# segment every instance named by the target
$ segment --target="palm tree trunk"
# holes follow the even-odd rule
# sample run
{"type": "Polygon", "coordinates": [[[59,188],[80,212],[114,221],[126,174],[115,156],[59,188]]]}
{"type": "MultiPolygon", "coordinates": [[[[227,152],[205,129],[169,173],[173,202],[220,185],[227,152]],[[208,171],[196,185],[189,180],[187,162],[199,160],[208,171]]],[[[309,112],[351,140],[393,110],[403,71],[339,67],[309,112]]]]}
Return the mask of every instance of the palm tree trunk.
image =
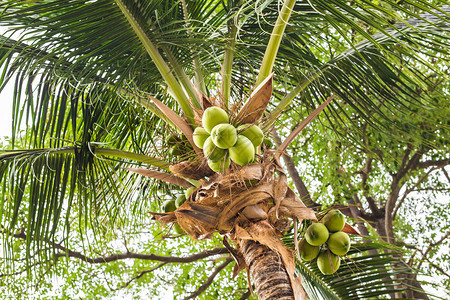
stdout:
{"type": "Polygon", "coordinates": [[[241,252],[249,269],[250,274],[255,286],[255,291],[260,300],[272,299],[283,300],[290,300],[295,299],[289,276],[286,270],[280,255],[266,246],[263,245],[255,241],[247,240],[241,240],[240,242],[241,252]]]}

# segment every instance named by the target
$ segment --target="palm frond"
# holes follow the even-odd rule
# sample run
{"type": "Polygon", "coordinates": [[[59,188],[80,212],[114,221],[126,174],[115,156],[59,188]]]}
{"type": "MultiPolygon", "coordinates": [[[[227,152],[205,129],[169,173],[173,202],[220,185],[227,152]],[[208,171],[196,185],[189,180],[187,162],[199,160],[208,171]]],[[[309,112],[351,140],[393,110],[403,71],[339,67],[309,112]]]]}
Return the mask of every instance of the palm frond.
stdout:
{"type": "Polygon", "coordinates": [[[272,71],[280,44],[282,40],[285,29],[288,24],[292,11],[296,1],[294,0],[286,0],[284,2],[275,24],[263,58],[255,86],[258,86],[272,71]]]}
{"type": "MultiPolygon", "coordinates": [[[[382,130],[386,130],[379,120],[392,120],[391,113],[382,112],[382,108],[386,108],[400,118],[409,116],[411,105],[428,109],[436,106],[428,95],[420,92],[435,84],[430,80],[442,72],[441,67],[447,63],[445,57],[439,56],[436,60],[435,66],[429,68],[428,63],[422,60],[423,52],[428,46],[424,46],[420,40],[428,39],[428,44],[435,48],[437,53],[443,48],[446,40],[435,28],[423,27],[415,47],[400,45],[393,39],[382,34],[378,34],[373,37],[384,50],[390,52],[390,57],[385,57],[381,51],[370,42],[365,40],[344,51],[326,63],[310,69],[309,73],[299,74],[300,83],[281,99],[277,107],[273,109],[268,123],[275,121],[279,114],[291,103],[300,104],[295,97],[296,93],[300,95],[300,100],[304,103],[309,103],[311,97],[321,99],[325,99],[331,93],[335,93],[343,101],[337,101],[332,104],[329,111],[330,121],[336,128],[345,123],[340,118],[350,120],[354,117],[345,114],[345,106],[350,106],[356,111],[358,116],[364,119],[372,125],[378,127],[382,130]],[[407,64],[401,62],[407,60],[407,64]]],[[[404,43],[411,45],[411,40],[404,40],[404,43]]],[[[398,33],[399,39],[403,40],[403,36],[398,33]]],[[[408,135],[408,132],[402,132],[401,135],[408,135]]],[[[446,26],[445,22],[437,26],[446,26]]],[[[310,103],[312,108],[317,104],[310,103]]],[[[417,33],[411,32],[412,37],[417,33]]],[[[396,125],[391,122],[391,127],[396,125]]]]}
{"type": "Polygon", "coordinates": [[[380,299],[381,297],[396,293],[404,293],[407,291],[413,291],[417,289],[408,283],[405,277],[418,272],[407,265],[401,258],[398,251],[389,246],[374,242],[369,243],[364,243],[354,244],[346,257],[341,259],[341,263],[340,267],[336,273],[332,275],[323,275],[319,270],[315,262],[306,263],[302,262],[296,262],[296,272],[302,276],[302,282],[309,296],[313,299],[380,299]],[[374,250],[379,251],[377,255],[369,254],[369,250],[374,250]]]}
{"type": "Polygon", "coordinates": [[[56,239],[65,239],[69,232],[60,232],[61,226],[70,228],[70,219],[78,217],[85,231],[90,231],[95,235],[102,235],[102,228],[116,226],[122,222],[122,212],[126,209],[142,209],[152,206],[155,199],[151,196],[177,187],[155,181],[144,184],[151,191],[149,201],[135,201],[144,183],[135,175],[122,168],[126,166],[142,165],[134,163],[138,161],[164,169],[168,169],[168,163],[145,155],[105,148],[93,144],[86,147],[66,147],[58,149],[17,150],[3,151],[0,155],[0,181],[7,183],[1,186],[2,197],[0,215],[1,233],[8,238],[20,233],[26,235],[27,254],[39,252],[46,255],[52,252],[51,246],[56,239]],[[113,157],[125,159],[110,159],[113,157]]]}
{"type": "MultiPolygon", "coordinates": [[[[152,59],[175,98],[177,100],[185,114],[192,119],[194,117],[194,113],[185,93],[181,86],[178,82],[156,47],[151,41],[148,36],[135,18],[125,2],[121,0],[116,0],[117,5],[118,5],[123,13],[146,50],[152,59]]],[[[182,71],[175,65],[175,70],[183,81],[185,77],[182,71]]],[[[173,61],[172,64],[175,64],[174,59],[170,59],[174,56],[170,56],[169,60],[173,61]]],[[[193,93],[194,99],[198,99],[197,98],[193,93]]],[[[184,85],[189,87],[189,84],[184,85]]]]}

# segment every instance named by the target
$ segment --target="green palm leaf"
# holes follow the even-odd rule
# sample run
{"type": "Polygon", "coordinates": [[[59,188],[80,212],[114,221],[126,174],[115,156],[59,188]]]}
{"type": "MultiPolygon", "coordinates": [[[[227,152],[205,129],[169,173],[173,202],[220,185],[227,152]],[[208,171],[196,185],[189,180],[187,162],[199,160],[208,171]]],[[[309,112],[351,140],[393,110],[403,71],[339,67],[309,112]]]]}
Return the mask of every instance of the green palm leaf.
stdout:
{"type": "Polygon", "coordinates": [[[332,275],[324,275],[318,270],[316,262],[303,263],[305,262],[297,262],[296,267],[296,272],[302,276],[302,283],[311,299],[379,299],[384,296],[395,293],[403,293],[409,290],[413,291],[417,290],[400,277],[418,272],[407,265],[401,259],[399,249],[395,250],[390,246],[372,242],[373,243],[353,244],[352,248],[346,256],[342,258],[340,267],[336,273],[332,275]],[[369,254],[369,251],[378,251],[378,254],[369,254]]]}
{"type": "MultiPolygon", "coordinates": [[[[123,210],[123,206],[135,191],[133,188],[136,184],[136,177],[123,170],[123,166],[130,165],[130,161],[140,162],[163,169],[168,170],[168,163],[145,155],[101,147],[92,144],[87,147],[66,147],[58,149],[16,150],[0,152],[1,176],[2,180],[10,177],[9,184],[2,186],[2,194],[9,196],[3,199],[1,215],[9,225],[4,234],[13,235],[16,231],[18,226],[24,226],[18,223],[19,214],[27,215],[25,232],[27,237],[27,247],[34,245],[35,249],[28,249],[30,253],[37,251],[48,246],[49,241],[53,241],[57,225],[61,222],[68,224],[71,214],[70,208],[74,205],[78,206],[79,217],[83,219],[87,228],[100,228],[97,220],[86,216],[106,215],[111,225],[119,221],[118,214],[123,210]],[[108,157],[127,159],[128,161],[104,159],[108,157]]],[[[146,204],[137,202],[137,208],[146,204]]]]}

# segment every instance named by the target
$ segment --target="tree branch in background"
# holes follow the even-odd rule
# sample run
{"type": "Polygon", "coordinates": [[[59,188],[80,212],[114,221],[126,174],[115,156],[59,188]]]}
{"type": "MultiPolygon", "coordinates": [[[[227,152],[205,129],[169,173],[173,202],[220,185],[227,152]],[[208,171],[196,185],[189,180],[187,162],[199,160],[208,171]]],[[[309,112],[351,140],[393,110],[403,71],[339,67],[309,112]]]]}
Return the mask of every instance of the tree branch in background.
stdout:
{"type": "Polygon", "coordinates": [[[72,251],[58,245],[55,245],[55,248],[59,249],[65,252],[69,258],[70,257],[77,258],[86,262],[95,264],[98,263],[103,263],[126,259],[132,258],[133,259],[150,260],[159,261],[167,263],[188,263],[192,262],[208,257],[219,254],[226,254],[229,252],[224,248],[217,248],[197,253],[193,255],[185,257],[165,256],[161,256],[153,254],[143,254],[139,253],[127,252],[119,254],[115,254],[108,256],[104,256],[93,258],[88,257],[84,255],[79,252],[72,251]]]}
{"type": "MultiPolygon", "coordinates": [[[[301,199],[307,207],[312,208],[320,208],[321,205],[313,201],[307,188],[300,176],[293,162],[291,157],[285,154],[282,154],[282,157],[288,171],[290,177],[294,184],[301,199]]],[[[280,137],[275,129],[273,129],[272,134],[274,141],[277,146],[280,146],[282,142],[280,137]]]]}
{"type": "MultiPolygon", "coordinates": [[[[447,233],[447,234],[442,237],[439,241],[435,242],[431,242],[426,251],[425,252],[422,250],[413,245],[407,244],[403,242],[397,242],[396,245],[402,246],[406,248],[416,250],[416,252],[420,252],[422,255],[422,257],[420,261],[416,267],[416,269],[420,269],[424,261],[427,261],[429,264],[431,266],[438,270],[441,273],[446,276],[450,278],[450,274],[446,273],[441,267],[431,262],[427,256],[429,252],[432,248],[436,247],[441,244],[450,236],[450,232],[447,233]]],[[[414,253],[411,257],[408,263],[409,264],[411,265],[413,260],[416,253],[414,253]]]]}
{"type": "MultiPolygon", "coordinates": [[[[348,199],[349,207],[349,208],[352,214],[353,215],[349,217],[358,218],[367,218],[368,214],[366,213],[364,209],[361,201],[357,193],[353,193],[352,197],[348,199]]],[[[348,186],[352,191],[356,190],[354,186],[353,186],[349,181],[348,186]]],[[[342,167],[339,171],[340,173],[345,172],[345,171],[342,167]]]]}
{"type": "Polygon", "coordinates": [[[409,158],[411,151],[411,147],[409,144],[403,157],[402,162],[396,174],[392,174],[391,191],[387,199],[385,207],[385,217],[384,226],[385,226],[387,242],[390,243],[394,243],[395,241],[393,229],[393,214],[399,195],[401,188],[404,183],[401,183],[402,178],[405,177],[408,172],[416,168],[418,164],[420,159],[423,155],[423,152],[416,152],[409,158]]]}
{"type": "MultiPolygon", "coordinates": [[[[402,203],[396,204],[398,199],[400,190],[404,183],[401,183],[401,179],[407,175],[411,171],[418,169],[426,168],[431,166],[442,167],[446,166],[450,163],[450,159],[438,160],[429,160],[420,162],[420,158],[423,156],[424,152],[417,152],[409,159],[409,155],[411,151],[409,147],[405,152],[405,154],[402,160],[398,173],[393,175],[393,179],[391,185],[391,192],[387,200],[385,208],[385,223],[386,231],[388,242],[393,242],[393,221],[401,204],[402,203]]],[[[399,201],[403,202],[405,196],[399,201]]],[[[421,181],[426,178],[420,178],[419,181],[421,181]]],[[[412,191],[407,190],[406,194],[412,191]]],[[[427,172],[427,177],[430,171],[427,172]]]]}
{"type": "Polygon", "coordinates": [[[251,294],[251,293],[250,289],[246,289],[248,290],[243,294],[241,296],[239,299],[240,300],[244,300],[248,299],[251,294]]]}
{"type": "MultiPolygon", "coordinates": [[[[102,256],[94,258],[89,257],[79,252],[73,251],[65,247],[60,244],[47,241],[48,243],[53,245],[57,249],[63,252],[58,254],[61,255],[57,258],[64,257],[70,257],[79,259],[92,264],[105,263],[119,260],[128,259],[134,259],[151,260],[163,262],[168,263],[189,263],[215,255],[224,254],[228,254],[228,250],[225,248],[216,248],[209,250],[203,251],[186,257],[166,256],[161,256],[153,254],[146,254],[136,253],[128,251],[123,253],[118,254],[114,254],[107,256],[102,256]]],[[[14,237],[22,239],[27,239],[25,233],[13,234],[14,237]]]]}
{"type": "Polygon", "coordinates": [[[450,183],[450,177],[447,171],[446,171],[444,167],[441,167],[442,170],[449,183],[450,183]]]}
{"type": "Polygon", "coordinates": [[[205,283],[202,285],[194,292],[189,296],[185,298],[186,300],[189,299],[193,299],[200,295],[203,292],[210,286],[219,272],[223,269],[230,263],[234,260],[232,259],[234,258],[228,257],[221,265],[217,266],[213,273],[209,276],[205,283]]]}
{"type": "Polygon", "coordinates": [[[148,273],[150,273],[157,269],[158,269],[167,264],[169,263],[167,262],[163,262],[152,268],[148,270],[145,270],[139,273],[137,276],[133,277],[124,284],[114,289],[110,289],[113,291],[125,288],[131,283],[135,280],[139,279],[140,278],[144,275],[148,273]]]}
{"type": "Polygon", "coordinates": [[[405,191],[402,197],[398,202],[392,214],[392,218],[395,219],[396,216],[398,211],[408,195],[413,191],[414,191],[417,186],[426,179],[431,172],[439,168],[440,167],[436,167],[432,168],[426,173],[418,179],[414,185],[410,188],[405,191]]]}
{"type": "MultiPolygon", "coordinates": [[[[348,208],[350,213],[349,217],[353,218],[356,222],[358,227],[358,229],[363,236],[365,235],[369,236],[369,233],[365,225],[364,220],[368,219],[366,214],[363,215],[363,212],[361,211],[362,207],[357,204],[361,202],[360,201],[358,195],[355,193],[349,198],[348,203],[348,208]]],[[[374,255],[375,254],[375,250],[369,250],[372,251],[374,255]]],[[[341,212],[345,213],[345,209],[341,212]]]]}
{"type": "Polygon", "coordinates": [[[446,166],[450,164],[450,159],[445,159],[443,160],[429,160],[421,162],[418,163],[413,170],[416,169],[421,169],[426,168],[431,166],[442,167],[446,166]]]}
{"type": "Polygon", "coordinates": [[[367,157],[366,158],[364,167],[360,170],[355,173],[360,174],[362,181],[363,188],[365,189],[367,185],[368,176],[371,170],[372,170],[372,166],[373,158],[367,157]]]}
{"type": "Polygon", "coordinates": [[[426,258],[425,259],[430,265],[431,266],[438,270],[441,274],[449,278],[450,278],[450,274],[446,273],[444,269],[443,269],[438,265],[437,265],[429,260],[430,259],[426,258]]]}
{"type": "MultiPolygon", "coordinates": [[[[450,232],[447,232],[441,239],[436,242],[431,242],[427,249],[422,254],[422,258],[421,262],[417,265],[417,269],[420,269],[424,259],[426,258],[428,254],[431,250],[432,249],[444,242],[449,236],[450,238],[450,232]]],[[[441,271],[444,274],[448,276],[445,272],[441,271]]]]}
{"type": "Polygon", "coordinates": [[[376,200],[370,195],[369,191],[369,187],[367,183],[369,174],[372,170],[372,166],[373,158],[367,157],[366,156],[365,164],[363,168],[357,172],[355,173],[360,174],[361,178],[362,187],[364,195],[368,203],[370,209],[374,215],[375,216],[379,216],[380,214],[380,210],[378,206],[376,204],[376,200]]]}
{"type": "Polygon", "coordinates": [[[151,260],[164,262],[167,263],[188,263],[192,262],[211,256],[219,254],[226,254],[229,252],[224,248],[217,248],[197,253],[193,255],[185,257],[165,256],[161,256],[153,254],[143,254],[139,253],[127,252],[119,254],[115,254],[108,256],[104,256],[93,258],[88,257],[78,252],[73,251],[59,245],[55,245],[55,248],[62,250],[69,257],[77,258],[86,262],[95,264],[99,263],[103,263],[132,258],[133,259],[151,260]]]}
{"type": "Polygon", "coordinates": [[[399,181],[410,171],[416,169],[418,166],[420,158],[423,156],[424,152],[418,152],[414,153],[410,159],[408,159],[411,151],[409,147],[406,151],[401,164],[399,168],[399,170],[395,176],[398,182],[399,181]]]}

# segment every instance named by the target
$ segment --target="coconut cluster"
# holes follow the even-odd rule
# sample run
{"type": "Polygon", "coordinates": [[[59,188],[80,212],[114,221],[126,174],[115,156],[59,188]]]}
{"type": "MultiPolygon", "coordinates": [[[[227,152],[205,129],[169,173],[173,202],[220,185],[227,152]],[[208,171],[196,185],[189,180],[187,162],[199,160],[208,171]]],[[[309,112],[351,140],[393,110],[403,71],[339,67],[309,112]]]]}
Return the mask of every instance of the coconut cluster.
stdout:
{"type": "Polygon", "coordinates": [[[202,119],[202,123],[203,127],[198,127],[194,130],[193,139],[196,146],[203,149],[204,154],[207,158],[209,167],[214,171],[219,173],[225,171],[230,165],[232,161],[241,166],[245,166],[254,160],[256,149],[263,141],[264,137],[262,130],[257,125],[249,124],[243,124],[237,127],[237,128],[231,124],[227,112],[219,107],[214,106],[206,109],[203,114],[202,119]]]}
{"type": "Polygon", "coordinates": [[[340,263],[340,256],[346,255],[350,248],[350,239],[347,233],[341,231],[345,225],[345,217],[339,210],[335,209],[328,212],[322,219],[320,223],[312,223],[306,230],[305,237],[300,241],[299,246],[300,257],[304,261],[313,261],[317,256],[317,264],[319,269],[323,274],[328,275],[335,273],[339,269],[340,263]]]}
{"type": "MultiPolygon", "coordinates": [[[[185,189],[183,194],[179,195],[176,199],[172,199],[168,200],[163,203],[163,211],[166,213],[175,211],[178,208],[188,199],[195,189],[195,187],[191,187],[187,189],[185,189]]],[[[174,231],[178,234],[180,234],[184,233],[184,231],[181,227],[176,221],[173,226],[174,231]]]]}

